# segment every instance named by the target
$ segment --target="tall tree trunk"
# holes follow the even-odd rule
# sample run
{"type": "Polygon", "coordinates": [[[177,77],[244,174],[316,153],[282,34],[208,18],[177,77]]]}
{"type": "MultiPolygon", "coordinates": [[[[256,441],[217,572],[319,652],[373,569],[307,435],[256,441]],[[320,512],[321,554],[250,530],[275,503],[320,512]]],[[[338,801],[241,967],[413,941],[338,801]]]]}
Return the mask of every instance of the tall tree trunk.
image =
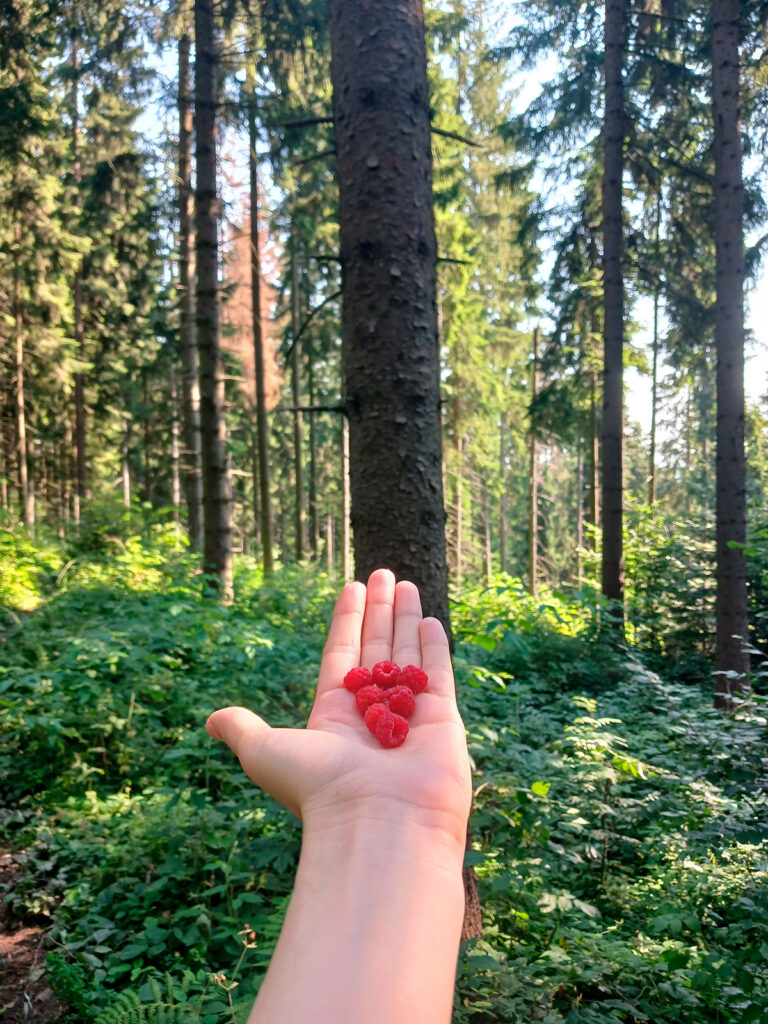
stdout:
{"type": "Polygon", "coordinates": [[[178,523],[181,500],[180,468],[179,421],[178,395],[175,370],[171,366],[170,375],[170,386],[172,411],[171,430],[171,465],[172,487],[172,505],[174,512],[174,520],[178,523]]]}
{"type": "Polygon", "coordinates": [[[487,480],[483,480],[483,507],[482,511],[483,523],[483,556],[484,574],[486,582],[489,586],[491,580],[492,572],[492,547],[490,513],[490,500],[487,480]]]}
{"type": "Polygon", "coordinates": [[[195,32],[196,52],[195,75],[196,194],[196,245],[197,291],[196,318],[200,380],[204,531],[204,568],[217,576],[223,601],[230,601],[232,594],[232,497],[224,413],[224,384],[221,358],[218,271],[218,220],[220,205],[216,188],[216,108],[218,93],[216,82],[217,58],[213,0],[195,0],[195,32]]]}
{"type": "Polygon", "coordinates": [[[576,573],[577,583],[581,585],[583,574],[582,564],[584,537],[584,458],[582,437],[579,437],[577,453],[577,526],[576,534],[577,552],[577,566],[576,573]]]}
{"type": "Polygon", "coordinates": [[[506,509],[506,468],[505,429],[504,420],[502,416],[499,421],[499,448],[500,470],[500,523],[499,538],[500,560],[500,571],[504,574],[507,570],[507,532],[506,509]]]}
{"type": "Polygon", "coordinates": [[[743,291],[745,270],[743,235],[743,194],[739,99],[739,0],[714,0],[712,46],[715,180],[717,404],[717,491],[716,514],[717,582],[716,615],[716,706],[727,707],[732,694],[746,691],[750,659],[745,649],[748,636],[747,591],[744,549],[746,538],[746,500],[744,435],[744,340],[743,291]]]}
{"type": "MultiPolygon", "coordinates": [[[[343,306],[343,374],[350,431],[350,469],[357,577],[363,579],[382,564],[418,585],[425,614],[438,617],[450,631],[441,462],[439,363],[436,300],[436,245],[433,214],[430,121],[423,8],[421,0],[329,0],[334,117],[339,176],[343,306]]],[[[464,938],[481,936],[482,926],[476,880],[471,867],[464,870],[465,900],[464,938]]]]}
{"type": "Polygon", "coordinates": [[[126,509],[130,509],[131,499],[131,487],[129,457],[129,424],[127,418],[123,422],[122,463],[122,470],[121,474],[122,478],[123,504],[126,509]]]}
{"type": "Polygon", "coordinates": [[[349,422],[346,415],[341,415],[342,427],[342,488],[343,494],[342,505],[342,574],[344,583],[349,582],[352,576],[351,567],[351,496],[350,473],[350,435],[349,422]]]}
{"type": "Polygon", "coordinates": [[[537,392],[539,328],[535,327],[533,335],[533,356],[531,374],[531,407],[529,433],[529,512],[528,533],[529,537],[528,554],[528,591],[534,597],[537,592],[538,564],[538,475],[537,442],[534,408],[537,392]]]}
{"type": "MultiPolygon", "coordinates": [[[[269,437],[266,404],[264,350],[264,335],[261,314],[261,262],[259,228],[259,202],[256,113],[253,93],[254,89],[253,72],[249,65],[246,88],[248,103],[249,148],[250,224],[251,284],[255,382],[256,440],[258,459],[258,484],[262,563],[265,575],[274,570],[273,540],[273,524],[270,489],[269,437]]],[[[257,488],[257,482],[254,478],[254,492],[257,488]]]]}
{"type": "Polygon", "coordinates": [[[624,0],[606,0],[604,37],[605,115],[603,130],[604,168],[602,193],[604,244],[603,262],[604,278],[604,380],[603,403],[603,484],[602,593],[622,606],[624,597],[623,522],[623,339],[624,329],[622,189],[624,141],[624,96],[622,72],[624,41],[624,0]]]}
{"type": "Polygon", "coordinates": [[[17,460],[20,498],[25,526],[30,532],[34,532],[34,497],[29,482],[28,468],[24,382],[24,364],[23,323],[21,293],[21,275],[19,263],[21,244],[21,230],[16,191],[14,186],[14,250],[13,295],[15,346],[15,359],[17,460]]]}
{"type": "Polygon", "coordinates": [[[194,200],[191,182],[191,142],[193,127],[193,117],[190,90],[190,37],[185,31],[178,41],[178,108],[179,124],[178,179],[179,241],[179,328],[182,373],[183,442],[184,449],[182,470],[183,486],[188,512],[188,529],[191,546],[199,552],[203,546],[202,478],[200,424],[200,390],[197,345],[195,331],[193,280],[193,214],[194,200]]]}
{"type": "Polygon", "coordinates": [[[309,485],[308,500],[309,522],[309,543],[312,554],[317,557],[319,542],[318,492],[317,483],[317,453],[316,414],[312,410],[315,404],[314,371],[312,356],[310,351],[308,361],[308,396],[310,411],[308,415],[309,419],[309,485]]]}
{"type": "Polygon", "coordinates": [[[458,420],[456,422],[456,439],[455,443],[456,455],[456,475],[455,479],[456,495],[455,503],[456,517],[455,552],[455,582],[457,587],[461,586],[463,578],[463,520],[464,516],[463,501],[463,439],[459,432],[458,420]]]}
{"type": "Polygon", "coordinates": [[[433,217],[429,103],[422,0],[362,0],[355,4],[331,0],[330,15],[334,117],[339,172],[341,253],[343,262],[343,363],[350,431],[352,510],[357,576],[364,580],[377,566],[388,565],[399,578],[408,578],[419,586],[425,612],[449,624],[441,467],[440,403],[436,305],[436,246],[433,217]]]}
{"type": "Polygon", "coordinates": [[[656,474],[656,449],[658,394],[659,319],[659,309],[661,286],[661,282],[659,270],[660,250],[661,188],[657,197],[655,228],[655,246],[656,274],[654,282],[653,309],[652,364],[652,396],[648,488],[648,505],[654,507],[656,500],[657,483],[656,474]]]}
{"type": "Polygon", "coordinates": [[[299,272],[296,235],[292,230],[291,241],[291,278],[292,342],[291,365],[292,369],[293,421],[293,438],[295,497],[294,523],[295,527],[295,554],[297,562],[303,560],[305,549],[305,534],[304,483],[302,448],[303,434],[303,417],[301,411],[301,354],[299,332],[300,307],[299,284],[299,272]]]}
{"type": "MultiPolygon", "coordinates": [[[[75,441],[75,461],[76,499],[74,513],[75,523],[79,524],[81,503],[86,499],[88,490],[86,444],[86,413],[83,371],[74,373],[75,441]]],[[[73,40],[71,60],[72,72],[72,80],[70,92],[71,134],[73,162],[73,174],[76,188],[80,186],[81,176],[78,99],[79,59],[77,40],[73,40]]],[[[83,262],[81,257],[75,270],[73,289],[74,334],[76,351],[79,359],[84,360],[85,354],[82,289],[83,277],[83,262]]],[[[79,195],[75,201],[79,204],[79,195]]]]}
{"type": "Polygon", "coordinates": [[[327,572],[330,580],[335,580],[335,565],[334,542],[334,522],[332,513],[328,511],[326,522],[326,558],[327,572]]]}

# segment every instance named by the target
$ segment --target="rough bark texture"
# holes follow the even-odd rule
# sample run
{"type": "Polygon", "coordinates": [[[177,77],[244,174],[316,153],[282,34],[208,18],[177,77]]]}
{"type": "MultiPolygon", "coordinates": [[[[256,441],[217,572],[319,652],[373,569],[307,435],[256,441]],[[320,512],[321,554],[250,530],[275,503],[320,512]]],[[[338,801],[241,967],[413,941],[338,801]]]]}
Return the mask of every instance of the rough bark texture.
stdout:
{"type": "Polygon", "coordinates": [[[190,88],[190,36],[185,33],[179,40],[179,70],[178,103],[179,125],[178,176],[179,237],[179,326],[182,372],[183,441],[182,478],[189,519],[188,527],[191,545],[198,551],[203,547],[202,483],[200,424],[200,389],[198,375],[198,358],[195,331],[192,277],[193,196],[191,182],[191,142],[193,122],[190,88]]]}
{"type": "Polygon", "coordinates": [[[199,364],[201,407],[201,439],[204,527],[204,564],[207,571],[218,576],[223,600],[230,599],[232,582],[232,502],[224,416],[224,385],[221,361],[218,268],[218,215],[220,206],[216,191],[216,64],[217,60],[213,0],[195,0],[195,30],[196,52],[195,76],[196,182],[196,237],[197,293],[196,318],[199,364]]]}
{"type": "Polygon", "coordinates": [[[623,354],[624,306],[622,269],[623,247],[622,216],[622,189],[624,134],[624,96],[622,72],[624,25],[624,0],[607,0],[605,10],[605,116],[603,129],[604,169],[602,192],[604,248],[603,257],[604,285],[604,382],[603,405],[603,493],[602,592],[609,599],[622,604],[624,595],[624,573],[622,528],[623,506],[623,354]]]}
{"type": "Polygon", "coordinates": [[[717,403],[717,483],[716,532],[717,566],[716,631],[717,705],[728,706],[730,695],[746,689],[749,658],[744,649],[748,626],[745,558],[743,548],[730,545],[744,545],[746,535],[744,425],[744,340],[743,295],[744,271],[742,162],[739,108],[739,0],[714,0],[712,49],[715,176],[717,403]]]}
{"type": "MultiPolygon", "coordinates": [[[[258,457],[258,480],[260,527],[262,550],[262,565],[265,573],[271,573],[274,569],[272,516],[270,486],[269,440],[265,383],[264,342],[261,315],[261,266],[259,228],[259,209],[256,113],[254,105],[249,102],[249,146],[251,279],[256,421],[256,442],[258,457]]],[[[248,81],[251,87],[248,94],[250,99],[254,81],[249,74],[248,81]]],[[[254,491],[258,487],[254,478],[254,491]]]]}
{"type": "Polygon", "coordinates": [[[426,615],[436,615],[448,626],[448,612],[439,407],[439,360],[436,307],[436,248],[433,215],[429,109],[422,0],[361,0],[357,3],[330,0],[334,118],[339,171],[341,252],[343,276],[343,367],[350,434],[352,513],[357,577],[364,580],[376,567],[386,566],[419,586],[426,615]]]}

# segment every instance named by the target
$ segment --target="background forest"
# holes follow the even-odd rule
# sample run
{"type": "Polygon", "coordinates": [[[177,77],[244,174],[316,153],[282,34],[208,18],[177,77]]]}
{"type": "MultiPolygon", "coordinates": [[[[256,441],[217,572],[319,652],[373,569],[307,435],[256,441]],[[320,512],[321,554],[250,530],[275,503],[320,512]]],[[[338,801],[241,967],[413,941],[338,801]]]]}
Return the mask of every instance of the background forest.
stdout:
{"type": "MultiPolygon", "coordinates": [[[[333,598],[343,581],[385,564],[419,584],[426,609],[452,627],[459,697],[477,780],[465,875],[484,917],[465,922],[454,1021],[744,1022],[768,1017],[766,662],[768,647],[768,387],[744,389],[745,303],[768,246],[768,4],[761,0],[522,1],[429,0],[415,62],[388,23],[389,0],[362,2],[9,0],[0,9],[0,833],[8,934],[33,924],[45,945],[10,974],[0,1005],[10,1021],[244,1021],[269,960],[291,891],[300,827],[201,734],[207,713],[225,703],[249,703],[274,725],[304,725],[333,598]],[[649,431],[624,415],[627,369],[650,393],[649,431]]],[[[421,0],[402,0],[417,25],[421,0]]]]}

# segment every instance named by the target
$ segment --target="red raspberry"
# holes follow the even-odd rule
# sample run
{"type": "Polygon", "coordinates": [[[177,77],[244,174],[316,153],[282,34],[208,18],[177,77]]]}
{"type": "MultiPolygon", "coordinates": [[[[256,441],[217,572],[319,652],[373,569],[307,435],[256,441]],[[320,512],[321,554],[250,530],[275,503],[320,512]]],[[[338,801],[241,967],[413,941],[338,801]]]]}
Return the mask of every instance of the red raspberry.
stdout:
{"type": "Polygon", "coordinates": [[[355,694],[356,703],[360,713],[364,715],[370,706],[382,700],[383,692],[379,686],[373,684],[361,687],[355,694]]]}
{"type": "Polygon", "coordinates": [[[404,685],[410,688],[415,695],[426,690],[428,683],[428,678],[425,672],[421,669],[413,665],[408,665],[401,670],[397,681],[399,685],[404,685]]]}
{"type": "Polygon", "coordinates": [[[409,729],[407,721],[398,714],[389,711],[379,717],[376,725],[374,735],[384,748],[394,748],[400,746],[406,739],[409,729]]]}
{"type": "Polygon", "coordinates": [[[376,729],[379,719],[389,711],[387,704],[382,702],[378,702],[371,705],[365,713],[365,723],[371,733],[375,734],[376,729]]]}
{"type": "Polygon", "coordinates": [[[385,691],[384,694],[384,699],[392,712],[407,719],[412,713],[415,707],[415,696],[412,690],[406,685],[398,685],[385,691]]]}
{"type": "Polygon", "coordinates": [[[344,686],[351,692],[355,693],[363,686],[371,683],[371,674],[369,670],[362,666],[351,669],[344,678],[344,686]]]}
{"type": "Polygon", "coordinates": [[[372,670],[372,681],[383,689],[391,688],[397,684],[401,668],[391,661],[383,661],[376,664],[372,670]]]}

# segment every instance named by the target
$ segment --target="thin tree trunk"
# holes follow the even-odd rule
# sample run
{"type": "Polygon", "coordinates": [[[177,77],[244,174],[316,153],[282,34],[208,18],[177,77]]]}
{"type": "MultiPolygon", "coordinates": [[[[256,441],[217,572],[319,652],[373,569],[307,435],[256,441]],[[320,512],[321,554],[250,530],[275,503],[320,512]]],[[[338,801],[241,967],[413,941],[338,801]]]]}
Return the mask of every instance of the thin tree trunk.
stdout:
{"type": "Polygon", "coordinates": [[[191,182],[191,142],[193,127],[193,117],[190,90],[190,37],[185,31],[179,39],[178,50],[179,65],[178,102],[179,131],[178,168],[179,252],[179,328],[182,373],[183,447],[182,479],[189,520],[188,529],[191,547],[199,552],[203,547],[202,477],[200,425],[200,392],[198,358],[195,325],[193,278],[193,222],[194,200],[191,182]]]}
{"type": "Polygon", "coordinates": [[[579,436],[577,455],[577,533],[576,537],[577,547],[577,569],[576,573],[577,583],[581,584],[583,578],[582,557],[584,538],[584,498],[583,494],[584,488],[584,457],[582,440],[579,436]]]}
{"type": "Polygon", "coordinates": [[[483,480],[483,523],[484,543],[483,547],[484,559],[484,574],[486,582],[489,586],[491,580],[492,572],[492,548],[490,514],[490,501],[487,480],[483,480]]]}
{"type": "Polygon", "coordinates": [[[605,43],[605,115],[603,131],[604,159],[603,191],[604,349],[603,434],[603,498],[602,591],[605,596],[623,607],[624,591],[623,526],[623,344],[624,324],[622,198],[624,135],[624,96],[622,72],[624,41],[624,0],[606,0],[604,37],[605,43]]]}
{"type": "Polygon", "coordinates": [[[749,656],[746,650],[748,627],[746,566],[743,546],[746,541],[746,495],[744,437],[744,330],[743,293],[745,270],[743,234],[744,205],[739,100],[739,0],[714,0],[712,49],[715,176],[717,404],[717,491],[716,514],[717,582],[716,615],[716,706],[728,707],[732,694],[744,693],[748,688],[749,656]]]}
{"type": "Polygon", "coordinates": [[[350,455],[349,422],[346,415],[342,415],[342,485],[343,491],[342,554],[342,574],[344,583],[348,583],[351,578],[351,505],[350,470],[350,455]]]}
{"type": "Polygon", "coordinates": [[[539,328],[535,327],[533,335],[533,355],[531,375],[531,406],[529,436],[529,513],[528,532],[529,536],[528,555],[528,591],[534,597],[537,592],[538,564],[538,474],[536,429],[533,409],[537,395],[539,328]]]}
{"type": "MultiPolygon", "coordinates": [[[[256,438],[258,460],[258,487],[263,571],[266,575],[274,570],[272,513],[270,487],[269,439],[265,390],[264,335],[261,314],[261,269],[259,223],[260,206],[258,185],[257,130],[255,106],[249,101],[248,111],[249,137],[250,230],[252,314],[255,376],[256,438]]],[[[250,100],[254,88],[253,73],[249,68],[246,86],[250,100]]],[[[257,488],[257,482],[254,478],[254,493],[257,488]]]]}
{"type": "Polygon", "coordinates": [[[22,515],[27,529],[34,533],[34,498],[29,482],[28,467],[24,381],[24,354],[20,270],[19,263],[21,243],[21,228],[16,194],[14,197],[14,253],[13,294],[15,346],[15,361],[17,462],[22,515]]]}
{"type": "Polygon", "coordinates": [[[661,282],[659,274],[660,242],[661,193],[661,188],[657,197],[655,229],[656,278],[654,283],[653,312],[652,365],[652,396],[650,442],[648,492],[648,503],[651,507],[655,506],[657,485],[656,472],[656,448],[658,393],[659,318],[659,309],[661,282]]]}
{"type": "Polygon", "coordinates": [[[328,511],[326,522],[326,554],[327,572],[330,580],[335,580],[335,575],[334,533],[334,522],[332,513],[328,511]]]}
{"type": "Polygon", "coordinates": [[[129,457],[129,424],[127,418],[123,422],[122,464],[122,480],[123,504],[126,509],[130,509],[131,499],[131,487],[129,457]]]}
{"type": "Polygon", "coordinates": [[[441,467],[440,401],[436,301],[436,246],[433,215],[430,122],[422,0],[362,0],[355,4],[331,0],[330,15],[334,117],[339,176],[341,253],[343,262],[343,362],[350,430],[352,509],[357,577],[364,579],[377,567],[387,564],[399,578],[411,579],[419,587],[425,612],[449,624],[441,467]]]}
{"type": "Polygon", "coordinates": [[[503,574],[507,571],[507,532],[506,509],[506,461],[504,420],[501,416],[499,423],[499,447],[500,469],[500,524],[499,537],[500,559],[500,569],[503,574]]]}
{"type": "Polygon", "coordinates": [[[456,530],[455,553],[456,562],[455,571],[456,586],[460,588],[463,578],[463,446],[463,439],[458,433],[458,422],[456,425],[457,433],[455,445],[457,462],[456,467],[456,497],[455,501],[456,517],[456,530]]]}
{"type": "MultiPolygon", "coordinates": [[[[310,549],[313,555],[317,556],[320,530],[318,510],[317,465],[317,442],[315,413],[310,411],[308,415],[309,419],[309,451],[310,455],[309,468],[309,487],[308,500],[309,522],[309,539],[310,549]]],[[[314,373],[312,355],[310,351],[308,361],[308,376],[309,406],[311,411],[315,404],[314,373]]]]}
{"type": "Polygon", "coordinates": [[[217,58],[213,0],[195,0],[195,30],[196,52],[195,79],[196,187],[196,240],[197,292],[196,316],[201,400],[201,441],[204,525],[204,566],[207,572],[217,575],[222,598],[226,602],[232,598],[232,495],[227,452],[226,426],[224,416],[224,382],[221,358],[218,269],[218,219],[220,207],[216,186],[216,126],[215,117],[218,94],[216,79],[217,58]]]}
{"type": "Polygon", "coordinates": [[[172,409],[171,436],[171,463],[172,485],[172,504],[174,511],[174,520],[178,523],[181,500],[180,467],[179,422],[178,395],[177,389],[175,370],[171,366],[170,375],[171,405],[172,409]]]}
{"type": "Polygon", "coordinates": [[[305,550],[305,525],[303,460],[302,453],[303,418],[301,410],[301,359],[300,338],[298,337],[300,316],[299,275],[296,235],[292,231],[291,244],[292,344],[291,365],[292,369],[293,421],[293,442],[295,485],[295,555],[298,563],[303,559],[305,550]]]}
{"type": "MultiPolygon", "coordinates": [[[[82,371],[74,373],[75,437],[75,475],[77,499],[75,503],[75,523],[79,524],[81,503],[88,495],[86,443],[86,414],[84,384],[84,377],[82,371]]],[[[73,163],[73,173],[76,189],[80,185],[81,176],[79,129],[78,92],[79,58],[77,41],[73,39],[71,63],[73,73],[70,94],[71,115],[72,119],[71,132],[73,163]]],[[[84,360],[85,354],[82,290],[83,262],[81,257],[75,270],[73,287],[74,338],[78,358],[84,360]]]]}
{"type": "Polygon", "coordinates": [[[8,463],[7,440],[5,426],[5,410],[2,393],[0,391],[0,505],[2,509],[7,511],[8,507],[8,463]]]}

